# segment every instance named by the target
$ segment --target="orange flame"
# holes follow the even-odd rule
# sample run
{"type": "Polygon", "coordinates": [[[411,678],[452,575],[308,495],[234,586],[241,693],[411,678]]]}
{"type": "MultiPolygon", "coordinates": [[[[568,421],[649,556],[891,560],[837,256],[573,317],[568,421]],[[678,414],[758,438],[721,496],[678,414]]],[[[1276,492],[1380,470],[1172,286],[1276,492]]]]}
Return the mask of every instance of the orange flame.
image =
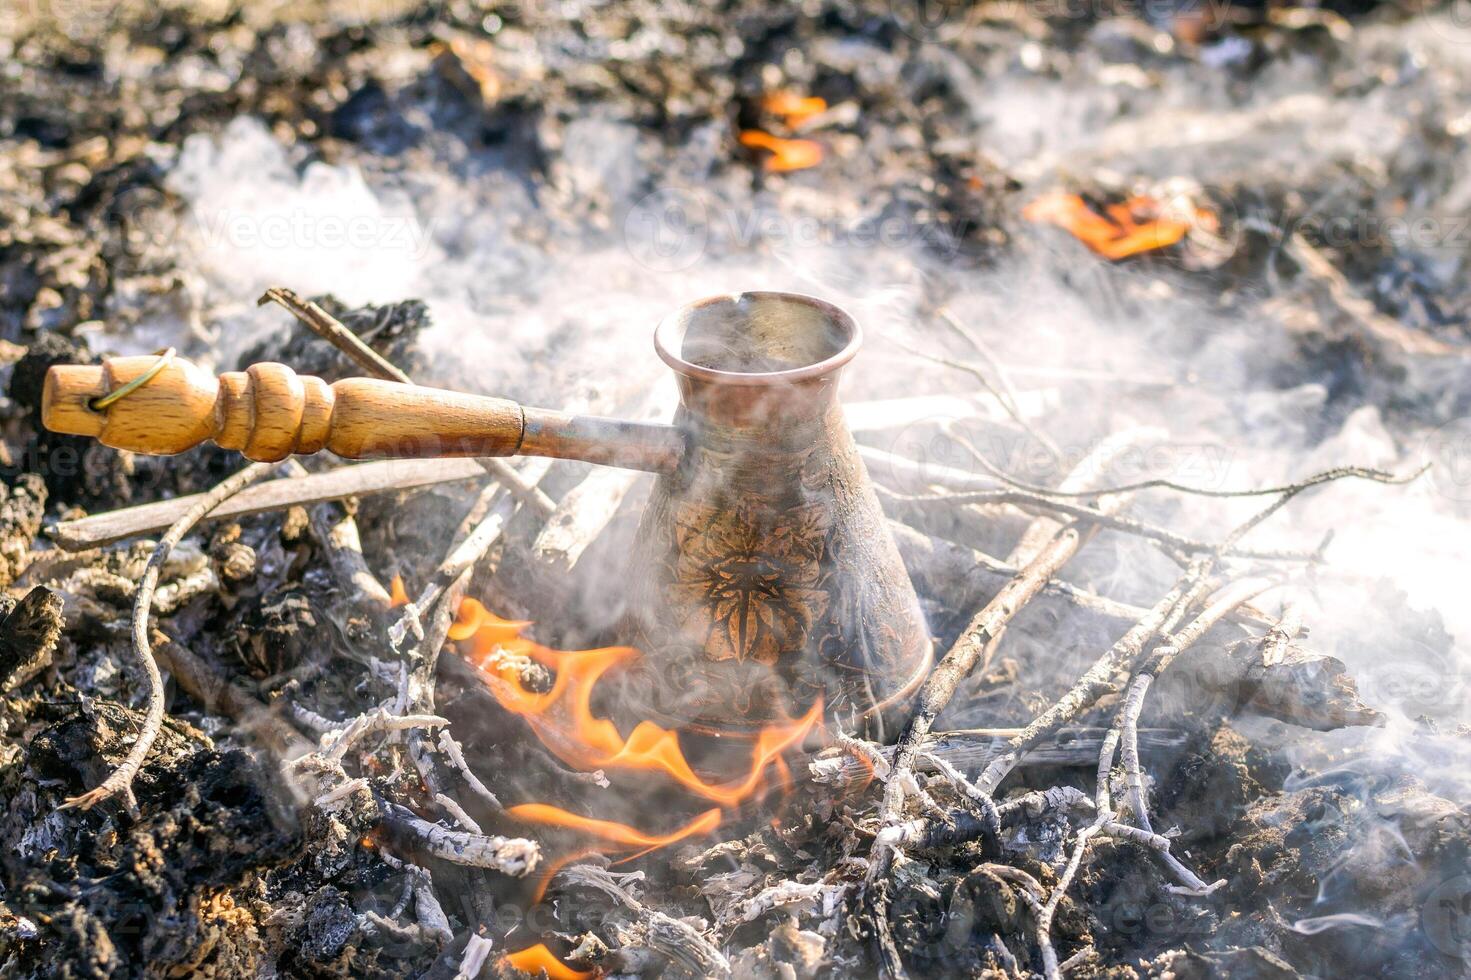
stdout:
{"type": "Polygon", "coordinates": [[[598,837],[613,844],[631,848],[659,848],[675,843],[688,837],[710,833],[721,824],[721,810],[717,808],[707,810],[674,832],[664,835],[647,834],[633,827],[616,822],[581,816],[551,805],[531,803],[509,807],[506,812],[516,818],[547,825],[564,827],[598,837]]]}
{"type": "Polygon", "coordinates": [[[596,684],[610,668],[639,656],[633,648],[617,647],[577,651],[557,651],[520,636],[527,623],[504,620],[485,610],[480,603],[467,599],[450,631],[450,638],[470,640],[469,657],[492,679],[491,690],[503,707],[524,717],[542,742],[565,763],[584,770],[625,769],[663,772],[694,794],[723,806],[734,806],[761,788],[766,768],[789,747],[805,738],[822,717],[822,701],[816,701],[802,717],[790,722],[768,726],[759,733],[753,746],[750,767],[745,776],[726,783],[709,782],[696,773],[681,749],[678,734],[651,721],[641,721],[625,739],[612,721],[594,716],[591,702],[596,684]],[[543,694],[526,688],[513,664],[507,662],[505,654],[525,656],[556,671],[552,688],[543,694]]]}
{"type": "MultiPolygon", "coordinates": [[[[1173,245],[1183,239],[1190,229],[1190,224],[1178,216],[1164,216],[1165,207],[1153,198],[1141,196],[1132,197],[1123,202],[1107,206],[1103,216],[1093,211],[1080,196],[1054,190],[1030,202],[1022,211],[1023,218],[1034,223],[1048,223],[1064,228],[1096,254],[1112,261],[1173,245]]],[[[1207,218],[1209,213],[1196,210],[1196,218],[1207,218]]]]}
{"type": "Polygon", "coordinates": [[[518,638],[522,630],[531,625],[530,621],[515,621],[503,619],[485,608],[479,601],[472,598],[464,598],[458,607],[456,618],[448,630],[448,639],[457,641],[476,637],[477,647],[484,646],[489,650],[496,646],[510,643],[518,638]]]}
{"type": "Polygon", "coordinates": [[[747,147],[768,151],[771,155],[763,161],[763,168],[772,172],[787,172],[814,167],[823,160],[823,147],[815,141],[800,139],[784,139],[759,130],[744,130],[739,135],[740,143],[747,147]]]}
{"type": "Polygon", "coordinates": [[[571,968],[554,955],[543,942],[536,945],[504,956],[502,961],[511,968],[533,976],[538,976],[544,973],[549,980],[591,980],[597,975],[597,971],[582,971],[571,968]]]}
{"type": "Polygon", "coordinates": [[[820,97],[803,97],[789,91],[777,91],[764,96],[761,103],[762,109],[771,114],[780,117],[789,125],[798,126],[807,120],[826,111],[828,107],[827,101],[820,97]]]}
{"type": "MultiPolygon", "coordinates": [[[[677,733],[644,720],[625,739],[611,720],[593,716],[592,701],[595,685],[608,670],[639,655],[629,646],[565,652],[542,646],[522,635],[529,623],[502,619],[471,598],[462,601],[448,635],[480,670],[495,698],[505,709],[522,716],[547,748],[568,764],[585,769],[628,769],[663,772],[688,791],[729,808],[760,790],[771,767],[780,785],[789,791],[793,777],[781,753],[804,738],[821,722],[823,703],[819,698],[801,718],[765,727],[754,740],[750,767],[745,776],[725,783],[709,782],[696,773],[682,752],[677,733]],[[527,687],[521,675],[525,659],[541,664],[556,672],[550,691],[538,692],[527,687]]],[[[582,816],[549,804],[531,803],[509,807],[508,814],[521,820],[570,829],[600,839],[592,851],[580,851],[553,861],[538,881],[533,901],[539,903],[557,869],[590,853],[636,850],[624,862],[690,837],[711,833],[722,823],[722,808],[710,808],[669,834],[649,833],[621,823],[582,816]]],[[[541,944],[506,957],[506,964],[527,972],[545,970],[550,978],[593,976],[567,968],[541,944]]]]}
{"type": "Polygon", "coordinates": [[[406,591],[401,575],[395,574],[391,580],[390,591],[391,608],[397,608],[406,605],[411,601],[406,591]]]}

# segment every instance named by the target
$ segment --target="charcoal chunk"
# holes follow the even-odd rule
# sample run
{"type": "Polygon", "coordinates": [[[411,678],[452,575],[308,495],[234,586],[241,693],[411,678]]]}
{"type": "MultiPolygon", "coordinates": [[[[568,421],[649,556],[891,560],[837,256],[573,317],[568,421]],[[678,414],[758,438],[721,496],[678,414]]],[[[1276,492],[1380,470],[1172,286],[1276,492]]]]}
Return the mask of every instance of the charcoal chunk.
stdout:
{"type": "Polygon", "coordinates": [[[347,945],[357,928],[357,919],[351,905],[338,889],[325,885],[313,896],[307,917],[304,950],[309,958],[318,962],[327,962],[336,958],[347,945]]]}
{"type": "Polygon", "coordinates": [[[47,588],[39,586],[33,589],[0,620],[0,691],[8,692],[33,677],[50,662],[51,655],[61,634],[63,603],[61,596],[47,588]]]}

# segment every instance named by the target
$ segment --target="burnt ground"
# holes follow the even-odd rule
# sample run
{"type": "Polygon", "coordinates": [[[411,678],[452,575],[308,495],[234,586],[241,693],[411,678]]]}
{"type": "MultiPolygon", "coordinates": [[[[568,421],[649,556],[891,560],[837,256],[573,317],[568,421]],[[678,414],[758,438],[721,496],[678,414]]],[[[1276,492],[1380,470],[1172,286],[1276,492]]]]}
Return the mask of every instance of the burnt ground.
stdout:
{"type": "MultiPolygon", "coordinates": [[[[406,186],[422,209],[480,216],[436,226],[439,269],[368,305],[323,283],[321,302],[417,379],[554,401],[611,362],[553,312],[601,287],[674,306],[700,278],[675,260],[691,229],[663,207],[699,203],[701,257],[767,271],[787,254],[773,229],[753,240],[711,214],[811,218],[826,290],[889,313],[875,283],[903,283],[908,344],[958,349],[934,310],[951,303],[1009,360],[1039,359],[1135,377],[1119,387],[1074,379],[1036,421],[1070,448],[1116,428],[1118,405],[1139,402],[1229,442],[1291,457],[1293,474],[1375,438],[1406,453],[1466,412],[1468,153],[1470,65],[1464,15],[1383,5],[993,5],[970,10],[888,3],[403,5],[347,0],[272,11],[263,5],[23,4],[0,19],[0,361],[4,361],[0,583],[7,591],[1,634],[0,960],[14,976],[454,976],[471,934],[504,952],[544,940],[576,966],[676,977],[686,968],[648,948],[648,921],[593,889],[561,883],[538,905],[524,882],[423,857],[450,935],[436,935],[386,814],[389,802],[442,818],[396,744],[353,762],[371,789],[324,808],[280,776],[280,753],[317,733],[294,705],[336,722],[381,698],[371,656],[387,622],[357,606],[300,509],[205,527],[167,566],[155,620],[169,664],[191,657],[269,707],[275,726],[241,723],[226,702],[170,677],[167,721],[135,786],[139,809],[56,810],[122,759],[142,719],[141,681],[127,650],[127,613],[150,548],[132,542],[69,558],[46,540],[44,523],[209,488],[244,462],[213,447],[161,461],[42,431],[37,419],[44,368],[170,344],[223,368],[271,357],[331,379],[354,369],[310,333],[250,309],[256,296],[195,248],[206,177],[249,185],[273,159],[295,180],[314,165],[361,168],[374,188],[406,186]],[[1025,204],[1052,187],[1078,192],[1097,210],[1135,195],[1185,201],[1198,219],[1176,245],[1110,264],[1021,216],[1025,204]],[[820,97],[832,108],[806,132],[827,154],[812,170],[775,174],[736,137],[743,128],[786,132],[761,99],[776,89],[820,97]],[[482,365],[453,355],[463,317],[446,295],[534,350],[482,365]],[[902,229],[902,268],[863,236],[887,220],[902,229]],[[192,147],[272,144],[262,157],[201,160],[192,147]],[[1152,395],[1145,366],[1187,394],[1152,395]]],[[[1157,827],[1215,892],[1178,895],[1144,846],[1107,839],[1092,849],[1051,930],[1070,977],[1452,977],[1466,974],[1471,825],[1458,776],[1466,742],[1455,631],[1384,564],[1312,621],[1303,662],[1244,680],[1255,630],[1222,626],[1161,685],[1143,724],[1182,736],[1146,751],[1157,827]]],[[[873,976],[872,920],[842,897],[871,841],[878,789],[803,783],[771,814],[738,813],[719,835],[640,859],[642,903],[712,938],[739,977],[873,976]]],[[[894,939],[913,977],[1039,974],[1033,916],[996,860],[1054,885],[1080,817],[1048,810],[1010,827],[998,842],[964,839],[915,850],[890,886],[894,939]]],[[[1016,624],[992,666],[966,684],[941,729],[1022,726],[1061,692],[1123,628],[1046,598],[1016,624]]],[[[558,765],[453,662],[443,668],[439,706],[497,796],[596,809],[604,792],[558,765]]],[[[356,504],[364,554],[378,578],[425,582],[475,495],[454,486],[356,504]]],[[[1148,606],[1169,582],[1166,559],[1105,534],[1069,580],[1148,606]]],[[[1024,524],[1019,517],[895,503],[894,514],[919,529],[1005,555],[1024,524]]],[[[538,528],[523,512],[471,587],[512,614],[538,604],[507,574],[538,528]]],[[[947,643],[996,587],[919,582],[936,634],[947,643]]],[[[1002,791],[1093,783],[1087,768],[1024,768],[1002,791]]],[[[1149,514],[1221,533],[1234,522],[1165,501],[1149,514]]],[[[1383,519],[1368,510],[1305,522],[1304,533],[1383,519]]],[[[927,788],[952,813],[968,804],[938,776],[927,788]]],[[[477,805],[486,833],[528,832],[477,805]]],[[[585,474],[567,468],[544,483],[555,499],[585,474]]],[[[1116,694],[1078,723],[1107,726],[1116,694]]],[[[542,635],[576,631],[571,608],[542,635]]],[[[1004,420],[982,437],[1017,438],[1004,420]]]]}

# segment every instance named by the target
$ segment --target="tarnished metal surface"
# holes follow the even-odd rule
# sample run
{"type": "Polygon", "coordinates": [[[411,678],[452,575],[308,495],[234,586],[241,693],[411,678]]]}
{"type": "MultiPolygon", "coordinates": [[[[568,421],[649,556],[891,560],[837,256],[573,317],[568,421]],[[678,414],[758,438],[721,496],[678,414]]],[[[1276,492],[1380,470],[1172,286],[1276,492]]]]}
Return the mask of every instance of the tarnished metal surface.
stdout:
{"type": "Polygon", "coordinates": [[[628,639],[645,650],[646,676],[629,689],[658,718],[713,728],[748,727],[801,713],[822,696],[830,714],[853,726],[871,727],[886,706],[909,694],[928,667],[932,650],[922,614],[836,399],[837,376],[860,342],[856,325],[836,307],[800,296],[750,292],[692,305],[662,324],[656,344],[680,377],[683,404],[675,423],[688,432],[689,448],[678,471],[660,478],[643,518],[629,586],[628,639]],[[724,369],[732,363],[764,368],[753,373],[724,369]]]}

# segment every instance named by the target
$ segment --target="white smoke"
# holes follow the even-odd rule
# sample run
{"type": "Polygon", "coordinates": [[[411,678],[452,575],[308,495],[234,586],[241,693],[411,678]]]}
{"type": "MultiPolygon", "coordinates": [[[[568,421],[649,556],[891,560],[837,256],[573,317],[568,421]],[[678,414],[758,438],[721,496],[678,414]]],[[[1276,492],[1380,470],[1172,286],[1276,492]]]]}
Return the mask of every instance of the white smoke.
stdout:
{"type": "MultiPolygon", "coordinates": [[[[1017,255],[979,271],[948,259],[942,224],[896,219],[865,199],[863,182],[774,180],[761,189],[724,159],[730,142],[717,127],[698,128],[686,144],[667,149],[633,125],[594,119],[568,125],[545,183],[492,169],[475,171],[429,154],[403,169],[374,160],[305,164],[257,121],[242,118],[218,135],[190,138],[168,180],[187,205],[186,258],[208,282],[228,355],[284,321],[279,311],[252,309],[254,297],[269,285],[334,294],[351,304],[424,298],[438,324],[429,346],[475,368],[486,389],[554,404],[585,387],[633,393],[661,372],[649,339],[657,319],[689,299],[744,289],[790,289],[819,295],[853,311],[871,339],[848,381],[847,400],[976,391],[969,377],[923,361],[884,340],[954,352],[924,303],[934,293],[1011,368],[1017,386],[1053,392],[1064,408],[1034,421],[1070,454],[1129,424],[1165,426],[1177,451],[1163,466],[1172,478],[1220,489],[1277,484],[1349,462],[1408,472],[1429,460],[1439,468],[1406,488],[1347,480],[1306,494],[1252,536],[1255,545],[1311,549],[1332,530],[1328,566],[1297,584],[1316,649],[1348,660],[1377,706],[1404,722],[1422,713],[1453,723],[1471,718],[1460,692],[1471,620],[1460,572],[1471,549],[1470,490],[1458,468],[1464,436],[1451,417],[1422,424],[1388,422],[1378,407],[1360,407],[1323,432],[1329,393],[1317,383],[1279,389],[1265,379],[1297,354],[1274,316],[1193,291],[1189,279],[1106,262],[1044,230],[1017,255]],[[1383,634],[1374,592],[1381,579],[1405,591],[1413,608],[1438,612],[1457,643],[1452,653],[1364,647],[1362,636],[1383,634]],[[1176,341],[1184,324],[1207,341],[1182,351],[1176,341]]],[[[1065,179],[1058,167],[1105,168],[1159,178],[1184,174],[1206,185],[1251,166],[1300,183],[1346,162],[1391,157],[1415,137],[1391,87],[1340,96],[1323,65],[1285,56],[1264,72],[1244,100],[1208,63],[1174,66],[1156,83],[1091,62],[1065,68],[1060,79],[1014,64],[982,84],[977,67],[946,59],[992,154],[1039,192],[1065,179]]],[[[1266,501],[1184,499],[1152,492],[1140,498],[1140,513],[1214,541],[1266,501]]],[[[1466,51],[1427,27],[1411,38],[1406,73],[1464,67],[1466,51]]],[[[1369,53],[1403,37],[1366,29],[1356,42],[1369,53]]],[[[1445,192],[1452,201],[1466,197],[1465,179],[1445,192]]],[[[862,168],[862,161],[835,159],[823,166],[862,168]]],[[[997,459],[1027,476],[1024,460],[997,459]]]]}

